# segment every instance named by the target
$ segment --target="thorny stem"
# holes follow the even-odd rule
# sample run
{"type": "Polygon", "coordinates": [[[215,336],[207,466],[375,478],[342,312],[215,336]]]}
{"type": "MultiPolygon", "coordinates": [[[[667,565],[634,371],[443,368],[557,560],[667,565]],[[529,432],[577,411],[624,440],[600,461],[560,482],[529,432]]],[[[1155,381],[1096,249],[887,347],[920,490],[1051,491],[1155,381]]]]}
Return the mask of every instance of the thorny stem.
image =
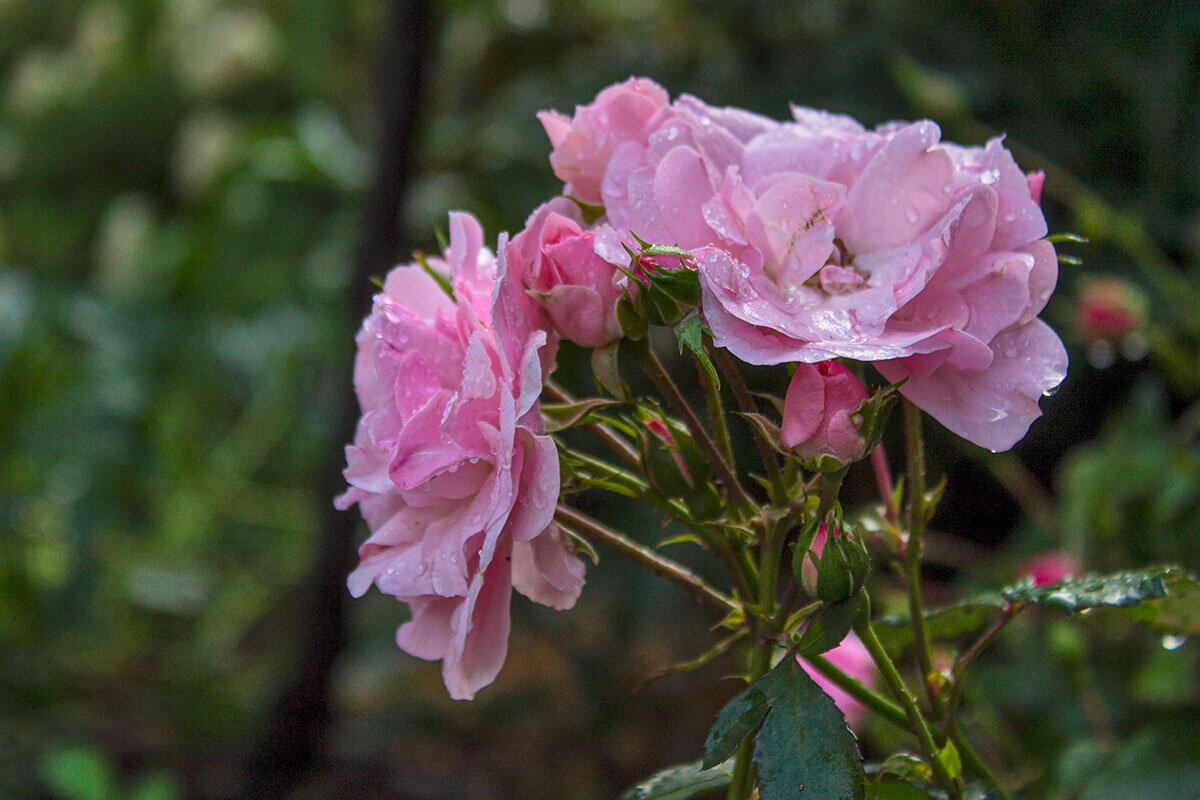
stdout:
{"type": "Polygon", "coordinates": [[[713,440],[646,339],[640,343],[640,361],[644,369],[663,397],[672,413],[682,419],[702,452],[712,463],[730,495],[732,500],[751,513],[756,509],[756,504],[743,487],[719,448],[713,440]]]}
{"type": "MultiPolygon", "coordinates": [[[[751,394],[740,371],[726,350],[712,346],[709,351],[724,379],[729,385],[740,410],[744,413],[758,413],[758,407],[751,394]]],[[[760,457],[763,463],[773,489],[773,502],[786,502],[786,487],[778,458],[771,445],[756,425],[749,425],[760,457]]]]}
{"type": "Polygon", "coordinates": [[[736,464],[719,387],[713,378],[700,362],[699,358],[693,358],[696,366],[699,379],[705,391],[707,411],[716,439],[727,462],[736,471],[736,464]]]}
{"type": "Polygon", "coordinates": [[[906,399],[904,403],[904,419],[906,440],[907,486],[909,497],[909,537],[904,555],[904,568],[908,592],[909,608],[921,680],[933,712],[939,719],[944,713],[944,702],[931,680],[933,674],[932,651],[925,624],[921,588],[921,563],[922,541],[925,524],[925,470],[921,412],[918,407],[906,399]]]}
{"type": "MultiPolygon", "coordinates": [[[[751,794],[755,781],[752,760],[754,737],[748,735],[738,747],[728,795],[728,800],[744,800],[751,794]]],[[[773,644],[769,639],[761,638],[755,643],[752,651],[749,678],[750,683],[766,674],[770,666],[770,659],[773,649],[773,644]]]]}
{"type": "MultiPolygon", "coordinates": [[[[641,465],[640,457],[636,449],[618,433],[609,426],[602,423],[591,423],[584,426],[606,445],[629,466],[640,469],[641,465]]],[[[547,379],[544,383],[544,393],[549,397],[557,402],[566,403],[573,403],[577,400],[571,393],[551,379],[547,379]]]]}
{"type": "Polygon", "coordinates": [[[609,528],[598,521],[568,506],[561,504],[555,510],[555,519],[572,531],[613,549],[647,567],[654,573],[671,581],[703,603],[725,614],[737,610],[741,607],[733,600],[710,585],[685,567],[669,559],[609,528]]]}
{"type": "Polygon", "coordinates": [[[904,709],[873,691],[860,681],[844,672],[822,655],[803,656],[816,670],[856,700],[882,716],[885,720],[902,729],[909,730],[909,721],[904,709]]]}
{"type": "Polygon", "coordinates": [[[903,680],[874,631],[868,619],[863,619],[855,624],[854,629],[872,657],[889,689],[902,708],[907,718],[907,728],[916,735],[922,750],[935,775],[955,800],[963,800],[963,790],[959,782],[951,778],[937,757],[938,749],[931,728],[923,716],[914,697],[903,680]]]}
{"type": "MultiPolygon", "coordinates": [[[[911,732],[908,718],[904,710],[843,671],[823,656],[804,656],[805,660],[830,681],[864,705],[877,713],[886,721],[900,729],[911,732]]],[[[997,779],[966,738],[956,731],[950,737],[937,729],[933,731],[934,741],[941,745],[948,738],[953,740],[966,767],[993,785],[1001,794],[1001,798],[1008,798],[997,779]]]]}

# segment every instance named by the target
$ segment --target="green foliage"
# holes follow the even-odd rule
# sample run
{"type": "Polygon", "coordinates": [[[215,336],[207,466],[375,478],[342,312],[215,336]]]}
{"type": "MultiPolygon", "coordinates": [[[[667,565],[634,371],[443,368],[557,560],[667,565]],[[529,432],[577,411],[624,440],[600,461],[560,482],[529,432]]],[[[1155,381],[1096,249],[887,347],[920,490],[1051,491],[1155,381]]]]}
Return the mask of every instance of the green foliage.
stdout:
{"type": "Polygon", "coordinates": [[[684,347],[691,351],[708,375],[713,385],[720,388],[720,380],[717,370],[710,357],[704,344],[704,337],[706,333],[712,334],[706,328],[701,318],[698,310],[693,310],[679,323],[673,329],[679,345],[679,353],[683,352],[684,347]]]}
{"type": "MultiPolygon", "coordinates": [[[[1037,587],[1029,580],[941,608],[927,610],[925,616],[928,633],[933,639],[948,640],[983,627],[999,613],[1015,606],[1031,605],[1073,612],[1080,612],[1103,608],[1120,608],[1133,618],[1162,629],[1182,633],[1192,632],[1200,615],[1200,593],[1195,580],[1176,567],[1159,567],[1140,570],[1131,570],[1100,576],[1095,575],[1066,579],[1050,586],[1037,587]]],[[[907,617],[896,615],[882,617],[878,636],[891,653],[899,653],[912,642],[912,631],[907,617]]]]}
{"type": "Polygon", "coordinates": [[[724,789],[729,785],[733,763],[730,761],[713,768],[705,768],[697,761],[665,769],[640,782],[622,794],[619,800],[686,800],[695,796],[724,789]]]}
{"type": "Polygon", "coordinates": [[[614,410],[622,406],[621,402],[603,398],[588,398],[579,401],[558,404],[542,403],[540,406],[547,433],[556,433],[576,426],[599,422],[600,418],[598,412],[605,410],[614,410]]]}
{"type": "Polygon", "coordinates": [[[706,743],[704,766],[714,765],[727,759],[745,738],[754,735],[754,762],[758,770],[758,785],[762,800],[785,800],[801,793],[816,800],[858,800],[864,797],[865,787],[863,768],[856,741],[834,703],[807,674],[792,656],[787,656],[769,673],[756,681],[727,704],[719,714],[706,743]]]}

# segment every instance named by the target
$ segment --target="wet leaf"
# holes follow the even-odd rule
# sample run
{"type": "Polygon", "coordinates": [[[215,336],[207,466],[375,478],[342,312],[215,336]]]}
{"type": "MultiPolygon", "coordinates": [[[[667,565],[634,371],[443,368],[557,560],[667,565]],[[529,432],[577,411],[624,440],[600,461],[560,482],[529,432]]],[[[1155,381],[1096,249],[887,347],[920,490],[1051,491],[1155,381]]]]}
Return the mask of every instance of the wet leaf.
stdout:
{"type": "Polygon", "coordinates": [[[686,800],[701,794],[713,792],[726,788],[730,783],[733,764],[731,760],[714,768],[704,770],[699,761],[679,765],[665,769],[649,777],[627,790],[620,796],[619,800],[686,800]]]}

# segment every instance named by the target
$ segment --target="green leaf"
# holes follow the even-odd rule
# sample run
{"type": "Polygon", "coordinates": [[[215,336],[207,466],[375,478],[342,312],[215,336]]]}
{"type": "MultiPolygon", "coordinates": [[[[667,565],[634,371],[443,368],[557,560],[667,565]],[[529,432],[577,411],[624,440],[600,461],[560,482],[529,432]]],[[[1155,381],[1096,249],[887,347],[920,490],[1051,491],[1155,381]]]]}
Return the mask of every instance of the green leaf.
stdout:
{"type": "Polygon", "coordinates": [[[620,796],[620,800],[686,800],[701,794],[725,789],[730,783],[733,764],[731,760],[716,768],[704,769],[699,762],[693,762],[668,768],[658,772],[629,789],[620,796]]]}
{"type": "Polygon", "coordinates": [[[634,302],[627,291],[618,301],[616,307],[617,318],[624,334],[628,339],[637,340],[644,338],[648,330],[648,321],[640,315],[634,302]]]}
{"type": "Polygon", "coordinates": [[[932,778],[932,771],[930,767],[924,760],[917,756],[909,753],[895,753],[887,758],[877,769],[882,773],[890,773],[902,778],[926,780],[932,778]]]}
{"type": "Polygon", "coordinates": [[[851,597],[823,608],[814,615],[796,645],[797,652],[802,655],[818,655],[832,649],[841,643],[852,627],[855,620],[865,608],[865,596],[860,592],[851,597]]]}
{"type": "Polygon", "coordinates": [[[744,739],[758,729],[767,713],[774,698],[767,693],[774,686],[765,682],[767,675],[753,683],[727,703],[719,712],[717,718],[706,739],[704,757],[702,763],[704,769],[710,769],[730,758],[744,739]]]}
{"type": "Polygon", "coordinates": [[[945,744],[936,754],[936,758],[951,779],[955,779],[962,775],[962,765],[961,758],[953,741],[948,739],[945,744]]]}
{"type": "Polygon", "coordinates": [[[744,628],[721,640],[708,650],[695,658],[673,664],[655,671],[642,680],[637,689],[639,690],[650,682],[669,675],[693,671],[703,666],[726,652],[735,644],[748,634],[748,630],[744,628]]]}
{"type": "Polygon", "coordinates": [[[619,364],[619,349],[620,341],[598,348],[594,349],[592,353],[592,366],[597,385],[619,400],[627,400],[628,394],[620,375],[619,364]]]}
{"type": "Polygon", "coordinates": [[[693,310],[673,329],[679,345],[679,352],[682,353],[685,346],[693,353],[708,375],[715,386],[720,389],[720,379],[716,369],[704,345],[704,335],[706,328],[701,318],[698,310],[693,310]]]}
{"type": "Polygon", "coordinates": [[[770,673],[757,683],[766,682],[773,699],[770,709],[755,739],[754,760],[758,768],[760,797],[764,800],[793,800],[799,796],[807,800],[862,800],[865,795],[864,771],[856,740],[833,701],[808,675],[794,657],[787,656],[770,673]]]}
{"type": "Polygon", "coordinates": [[[41,761],[41,776],[47,785],[57,796],[71,800],[114,800],[117,796],[116,778],[113,770],[103,753],[94,747],[84,746],[60,750],[46,754],[41,761]]]}
{"type": "Polygon", "coordinates": [[[1122,610],[1125,614],[1141,622],[1148,624],[1165,633],[1179,635],[1200,635],[1200,582],[1177,567],[1168,567],[1162,576],[1167,592],[1165,597],[1147,601],[1122,610]]]}
{"type": "Polygon", "coordinates": [[[545,426],[546,433],[555,433],[578,425],[597,421],[594,417],[594,412],[603,409],[621,405],[621,401],[604,398],[588,398],[571,403],[559,404],[541,404],[541,410],[545,426]]]}
{"type": "Polygon", "coordinates": [[[1091,241],[1088,238],[1079,234],[1068,232],[1049,234],[1046,239],[1053,243],[1070,242],[1087,244],[1091,241]]]}
{"type": "MultiPolygon", "coordinates": [[[[943,641],[953,639],[989,624],[1004,606],[1004,600],[997,595],[982,595],[970,600],[938,609],[925,610],[926,630],[931,639],[943,641]]],[[[899,655],[912,644],[914,637],[908,614],[885,615],[880,619],[875,631],[887,651],[894,657],[899,655]]]]}
{"type": "Polygon", "coordinates": [[[1102,607],[1130,607],[1149,600],[1156,600],[1168,596],[1164,578],[1171,568],[1159,568],[1119,572],[1106,575],[1070,578],[1049,586],[1039,587],[1033,585],[1032,578],[1002,589],[999,595],[1009,602],[1027,602],[1042,606],[1054,607],[1073,612],[1102,607]]]}
{"type": "Polygon", "coordinates": [[[748,421],[756,428],[771,447],[782,454],[789,456],[794,456],[794,452],[782,443],[781,426],[760,413],[752,412],[734,412],[748,421]]]}
{"type": "MultiPolygon", "coordinates": [[[[931,639],[947,641],[984,626],[1011,604],[1027,604],[1076,612],[1105,607],[1119,608],[1131,617],[1171,632],[1183,633],[1200,632],[1200,586],[1178,567],[1154,567],[1145,569],[1066,579],[1050,586],[1038,587],[1029,579],[1004,588],[998,592],[984,593],[951,606],[925,611],[926,626],[931,639]]],[[[912,641],[912,632],[907,615],[884,616],[876,632],[890,654],[900,654],[912,641]]]]}

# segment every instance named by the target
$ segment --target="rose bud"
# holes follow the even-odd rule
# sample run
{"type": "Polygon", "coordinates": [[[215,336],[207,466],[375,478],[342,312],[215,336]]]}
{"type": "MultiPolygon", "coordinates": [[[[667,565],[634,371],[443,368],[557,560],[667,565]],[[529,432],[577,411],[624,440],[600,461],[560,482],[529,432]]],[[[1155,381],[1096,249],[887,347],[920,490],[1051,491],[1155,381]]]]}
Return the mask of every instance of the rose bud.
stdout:
{"type": "Polygon", "coordinates": [[[829,456],[844,464],[853,461],[865,455],[865,442],[853,417],[854,413],[868,396],[866,388],[851,372],[838,362],[830,360],[813,364],[800,363],[786,393],[782,427],[782,441],[803,459],[808,460],[829,456]]]}

